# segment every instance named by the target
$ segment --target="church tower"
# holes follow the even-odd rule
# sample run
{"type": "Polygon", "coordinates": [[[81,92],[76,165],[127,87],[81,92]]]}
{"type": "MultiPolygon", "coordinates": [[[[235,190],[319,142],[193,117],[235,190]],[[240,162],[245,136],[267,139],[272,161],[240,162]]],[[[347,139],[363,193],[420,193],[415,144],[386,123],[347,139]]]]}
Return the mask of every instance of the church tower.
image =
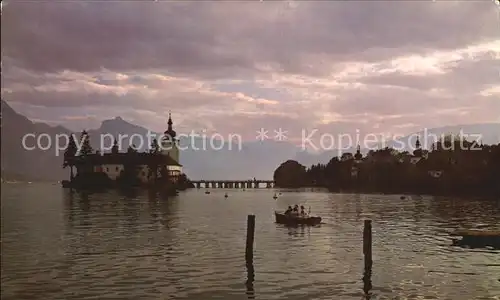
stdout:
{"type": "Polygon", "coordinates": [[[175,162],[180,163],[179,160],[179,154],[178,141],[176,137],[176,133],[173,129],[173,123],[171,118],[171,114],[169,113],[168,125],[168,129],[164,132],[164,136],[161,142],[162,147],[162,153],[171,157],[175,162]]]}
{"type": "Polygon", "coordinates": [[[362,161],[362,157],[363,157],[360,151],[360,145],[358,144],[356,153],[354,157],[355,157],[355,161],[356,163],[360,163],[362,161]]]}

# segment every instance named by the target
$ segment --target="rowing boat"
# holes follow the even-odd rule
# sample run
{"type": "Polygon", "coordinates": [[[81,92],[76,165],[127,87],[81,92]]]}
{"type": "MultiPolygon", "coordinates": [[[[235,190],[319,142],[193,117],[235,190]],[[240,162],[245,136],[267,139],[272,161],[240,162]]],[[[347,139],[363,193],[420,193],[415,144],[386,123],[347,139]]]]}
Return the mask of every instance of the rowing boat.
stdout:
{"type": "Polygon", "coordinates": [[[276,223],[280,224],[289,225],[317,225],[321,223],[321,217],[315,216],[305,216],[307,217],[299,216],[293,216],[282,213],[275,212],[275,215],[276,223]]]}

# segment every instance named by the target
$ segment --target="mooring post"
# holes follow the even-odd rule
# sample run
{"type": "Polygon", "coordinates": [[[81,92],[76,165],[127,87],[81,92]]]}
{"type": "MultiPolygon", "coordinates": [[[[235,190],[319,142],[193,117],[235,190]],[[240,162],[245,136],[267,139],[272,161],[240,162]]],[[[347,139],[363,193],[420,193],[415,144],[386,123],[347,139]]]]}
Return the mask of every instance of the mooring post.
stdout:
{"type": "Polygon", "coordinates": [[[255,215],[248,215],[247,220],[247,229],[246,250],[246,255],[245,255],[247,264],[248,263],[253,261],[253,247],[254,241],[255,221],[255,215]]]}
{"type": "Polygon", "coordinates": [[[372,266],[372,227],[371,220],[366,220],[364,221],[363,242],[363,249],[365,266],[365,270],[371,270],[372,266]]]}

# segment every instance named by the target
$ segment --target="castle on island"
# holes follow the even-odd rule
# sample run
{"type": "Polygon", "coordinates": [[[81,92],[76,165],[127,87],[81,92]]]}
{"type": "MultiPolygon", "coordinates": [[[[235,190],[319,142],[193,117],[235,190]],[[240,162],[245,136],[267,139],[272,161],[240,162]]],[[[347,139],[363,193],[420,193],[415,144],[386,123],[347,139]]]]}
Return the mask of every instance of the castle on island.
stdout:
{"type": "Polygon", "coordinates": [[[110,153],[100,153],[100,151],[94,151],[90,145],[90,138],[86,131],[82,132],[82,145],[78,155],[75,140],[70,141],[64,155],[64,163],[63,167],[70,167],[70,182],[80,175],[87,175],[87,177],[96,177],[97,174],[102,178],[108,179],[115,182],[128,177],[127,181],[133,179],[141,184],[147,184],[158,183],[158,181],[176,183],[183,174],[180,162],[180,156],[177,135],[174,129],[171,114],[169,114],[168,123],[168,127],[163,136],[161,142],[161,148],[156,139],[151,144],[149,151],[145,152],[139,152],[131,146],[126,152],[120,152],[116,138],[110,153]],[[76,169],[76,177],[73,171],[74,166],[76,169]]]}

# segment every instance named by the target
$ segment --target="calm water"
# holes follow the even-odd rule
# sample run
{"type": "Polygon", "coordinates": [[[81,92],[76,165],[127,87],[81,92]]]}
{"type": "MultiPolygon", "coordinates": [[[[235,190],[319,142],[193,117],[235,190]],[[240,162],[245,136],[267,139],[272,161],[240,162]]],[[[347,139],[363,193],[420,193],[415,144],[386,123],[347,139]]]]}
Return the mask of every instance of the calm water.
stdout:
{"type": "Polygon", "coordinates": [[[452,247],[448,232],[458,227],[500,227],[500,205],[498,201],[421,197],[414,196],[402,201],[398,196],[376,195],[343,195],[318,192],[284,192],[277,201],[272,200],[273,190],[228,190],[229,198],[224,200],[224,190],[216,190],[206,196],[203,189],[188,191],[169,201],[156,199],[144,194],[129,197],[115,193],[85,196],[69,193],[56,185],[42,184],[2,184],[1,212],[2,216],[2,299],[246,299],[253,296],[257,299],[366,299],[363,289],[362,226],[364,217],[373,219],[373,266],[371,299],[500,299],[500,252],[486,249],[474,250],[452,247]],[[326,224],[318,228],[288,229],[274,223],[273,210],[301,202],[323,217],[326,224]],[[253,286],[246,284],[247,274],[244,258],[246,219],[247,214],[256,214],[255,255],[254,261],[255,279],[253,286]]]}

